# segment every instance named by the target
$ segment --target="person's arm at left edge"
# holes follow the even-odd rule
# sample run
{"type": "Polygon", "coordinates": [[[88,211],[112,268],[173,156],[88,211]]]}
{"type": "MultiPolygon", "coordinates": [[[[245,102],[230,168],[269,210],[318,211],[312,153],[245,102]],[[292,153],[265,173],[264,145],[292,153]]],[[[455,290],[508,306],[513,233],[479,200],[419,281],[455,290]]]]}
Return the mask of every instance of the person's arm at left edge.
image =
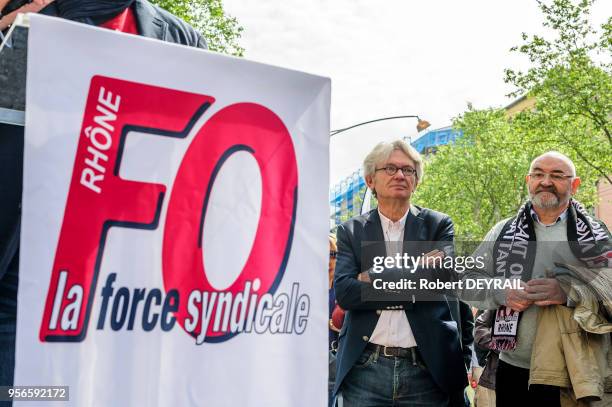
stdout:
{"type": "MultiPolygon", "coordinates": [[[[1,13],[2,17],[0,20],[0,31],[2,31],[9,27],[14,21],[18,13],[38,12],[54,0],[34,0],[28,3],[27,3],[13,11],[8,13],[7,12],[6,16],[4,11],[1,13]]],[[[8,0],[0,0],[0,11],[4,10],[10,3],[14,3],[14,1],[8,0]]]]}

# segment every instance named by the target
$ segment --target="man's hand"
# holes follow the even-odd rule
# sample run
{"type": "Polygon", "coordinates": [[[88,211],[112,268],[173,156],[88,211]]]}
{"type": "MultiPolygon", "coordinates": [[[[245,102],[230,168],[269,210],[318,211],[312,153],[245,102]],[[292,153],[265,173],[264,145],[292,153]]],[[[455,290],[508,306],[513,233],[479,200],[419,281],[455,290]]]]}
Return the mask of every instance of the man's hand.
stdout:
{"type": "Polygon", "coordinates": [[[366,282],[367,283],[371,283],[370,276],[369,278],[369,274],[366,270],[366,272],[359,273],[357,277],[358,281],[366,282]]]}
{"type": "MultiPolygon", "coordinates": [[[[525,289],[517,289],[519,290],[511,289],[506,289],[506,306],[511,308],[517,311],[523,311],[529,307],[530,305],[534,303],[525,289]]],[[[526,284],[520,280],[520,287],[526,287],[526,284]]]]}
{"type": "Polygon", "coordinates": [[[528,282],[525,290],[528,294],[530,299],[538,306],[544,306],[560,304],[566,304],[567,300],[567,296],[556,279],[552,278],[545,278],[541,279],[533,279],[528,282]]]}
{"type": "Polygon", "coordinates": [[[482,373],[483,368],[474,366],[468,371],[468,382],[471,388],[476,389],[480,377],[482,373]]]}

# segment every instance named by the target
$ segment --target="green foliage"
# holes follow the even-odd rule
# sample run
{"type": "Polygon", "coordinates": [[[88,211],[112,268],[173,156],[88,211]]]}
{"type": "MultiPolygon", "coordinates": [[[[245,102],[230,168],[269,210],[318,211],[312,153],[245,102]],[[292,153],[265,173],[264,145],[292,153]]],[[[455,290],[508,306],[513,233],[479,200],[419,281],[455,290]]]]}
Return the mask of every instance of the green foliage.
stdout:
{"type": "Polygon", "coordinates": [[[425,175],[422,183],[416,192],[415,201],[429,207],[449,214],[454,219],[458,240],[476,240],[482,238],[491,226],[500,220],[513,214],[525,198],[524,178],[530,157],[533,153],[524,148],[521,137],[513,132],[512,125],[506,118],[503,110],[470,110],[455,121],[454,128],[463,131],[463,136],[453,145],[441,146],[435,155],[426,160],[425,175]]]}
{"type": "Polygon", "coordinates": [[[228,15],[224,12],[221,0],[151,0],[151,2],[156,4],[189,23],[203,35],[207,41],[208,46],[210,50],[232,55],[237,56],[242,56],[245,50],[239,45],[238,41],[241,36],[243,29],[235,18],[228,15]]]}
{"type": "Polygon", "coordinates": [[[553,40],[523,34],[524,45],[511,49],[527,56],[532,64],[531,68],[524,72],[507,69],[505,80],[517,87],[514,95],[526,93],[537,100],[529,121],[532,129],[540,138],[555,141],[572,152],[601,176],[612,182],[612,139],[610,121],[612,114],[612,65],[611,61],[612,39],[612,27],[610,18],[603,24],[598,38],[588,19],[593,0],[582,0],[576,4],[569,0],[553,0],[552,4],[539,3],[545,18],[544,25],[552,29],[556,36],[553,40]]]}
{"type": "Polygon", "coordinates": [[[556,150],[568,155],[575,162],[582,184],[576,198],[588,207],[596,204],[596,182],[603,177],[610,179],[612,172],[612,143],[610,121],[612,114],[612,64],[609,59],[612,48],[612,26],[610,17],[604,24],[598,39],[588,20],[592,0],[581,0],[576,4],[570,0],[552,0],[552,3],[538,2],[545,19],[544,25],[552,30],[556,37],[551,39],[523,34],[523,45],[511,49],[528,57],[532,67],[524,72],[507,69],[505,80],[517,87],[514,96],[525,95],[535,99],[535,109],[522,112],[510,119],[504,110],[474,110],[469,107],[468,111],[454,121],[454,127],[465,134],[455,145],[440,147],[435,155],[427,160],[425,177],[415,196],[416,202],[449,214],[455,221],[457,240],[480,240],[495,223],[513,215],[527,196],[525,178],[531,160],[545,151],[556,150]]]}
{"type": "Polygon", "coordinates": [[[575,163],[583,183],[576,198],[587,206],[593,205],[596,195],[595,181],[599,178],[597,172],[580,160],[573,150],[553,140],[541,139],[533,125],[531,114],[527,111],[509,121],[503,109],[470,110],[454,121],[454,128],[463,132],[463,136],[453,145],[441,146],[436,154],[426,159],[425,176],[414,197],[415,203],[449,214],[454,221],[456,240],[470,241],[482,239],[488,230],[499,221],[514,215],[520,206],[527,198],[525,179],[531,161],[543,152],[554,150],[567,154],[575,163]]]}

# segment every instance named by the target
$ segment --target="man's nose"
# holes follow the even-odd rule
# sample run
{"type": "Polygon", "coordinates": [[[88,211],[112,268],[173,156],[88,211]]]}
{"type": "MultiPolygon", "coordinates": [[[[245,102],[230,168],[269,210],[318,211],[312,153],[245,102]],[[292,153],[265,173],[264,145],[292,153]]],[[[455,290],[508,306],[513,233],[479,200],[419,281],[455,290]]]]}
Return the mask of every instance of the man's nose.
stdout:
{"type": "Polygon", "coordinates": [[[541,185],[548,186],[552,186],[553,184],[552,180],[550,176],[551,175],[546,174],[542,180],[540,182],[541,185]]]}
{"type": "Polygon", "coordinates": [[[393,178],[402,179],[406,179],[407,177],[403,172],[401,169],[398,169],[396,173],[394,174],[393,178]]]}

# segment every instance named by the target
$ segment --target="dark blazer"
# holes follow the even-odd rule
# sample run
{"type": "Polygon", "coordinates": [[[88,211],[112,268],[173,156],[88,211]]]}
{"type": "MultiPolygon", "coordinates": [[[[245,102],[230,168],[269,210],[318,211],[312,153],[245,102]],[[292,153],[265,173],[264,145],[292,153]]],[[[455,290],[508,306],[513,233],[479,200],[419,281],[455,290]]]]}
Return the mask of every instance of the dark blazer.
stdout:
{"type": "MultiPolygon", "coordinates": [[[[345,319],[339,338],[336,381],[333,394],[338,392],[344,379],[365,348],[376,325],[382,310],[401,309],[405,311],[418,346],[418,350],[434,380],[442,390],[451,395],[461,391],[467,384],[466,370],[463,358],[457,315],[458,307],[456,300],[405,302],[373,301],[363,302],[361,297],[363,285],[368,284],[357,280],[358,274],[368,268],[362,266],[362,242],[384,242],[382,226],[377,208],[365,214],[354,218],[339,226],[337,232],[338,251],[334,282],[337,300],[340,306],[347,311],[345,319]]],[[[453,223],[447,215],[428,209],[411,206],[405,225],[404,241],[452,241],[454,236],[453,223]]]]}

